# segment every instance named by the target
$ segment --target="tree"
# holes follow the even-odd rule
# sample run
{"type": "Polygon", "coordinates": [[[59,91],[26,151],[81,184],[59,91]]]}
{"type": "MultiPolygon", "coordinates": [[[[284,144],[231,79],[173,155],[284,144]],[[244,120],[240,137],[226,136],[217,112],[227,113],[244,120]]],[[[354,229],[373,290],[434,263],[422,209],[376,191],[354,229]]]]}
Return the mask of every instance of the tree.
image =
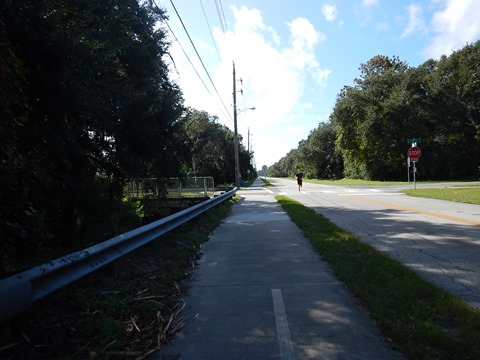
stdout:
{"type": "MultiPolygon", "coordinates": [[[[32,184],[36,176],[36,171],[30,167],[24,154],[20,153],[23,131],[29,112],[29,106],[25,94],[27,84],[24,64],[14,51],[14,47],[10,42],[7,35],[4,22],[0,20],[0,145],[0,236],[4,257],[15,251],[15,239],[27,237],[25,228],[30,227],[37,222],[32,211],[32,184]]],[[[0,5],[0,14],[4,13],[0,5]]]]}
{"type": "Polygon", "coordinates": [[[334,126],[330,123],[322,123],[315,129],[311,131],[307,139],[298,149],[299,157],[304,165],[304,172],[307,177],[321,179],[337,179],[343,177],[343,159],[339,153],[335,150],[335,143],[337,136],[334,126]]]}
{"type": "Polygon", "coordinates": [[[480,123],[480,91],[478,87],[480,83],[480,41],[474,45],[469,45],[447,57],[443,57],[438,63],[438,67],[435,73],[436,89],[439,89],[435,94],[437,99],[435,108],[438,115],[436,123],[434,136],[435,152],[437,156],[437,168],[446,178],[478,178],[479,174],[480,152],[480,139],[479,135],[480,123]]]}
{"type": "MultiPolygon", "coordinates": [[[[17,158],[23,161],[8,161],[8,169],[2,171],[2,185],[7,180],[12,188],[23,188],[26,200],[12,213],[1,219],[3,224],[12,224],[16,230],[7,236],[19,246],[27,246],[19,241],[21,233],[32,243],[58,243],[66,241],[74,228],[80,229],[88,207],[97,208],[110,201],[118,201],[122,196],[122,184],[127,178],[154,176],[169,176],[178,174],[185,151],[181,146],[179,118],[184,108],[180,89],[168,79],[168,67],[163,60],[169,51],[163,27],[157,27],[157,21],[165,16],[164,11],[149,7],[149,2],[100,0],[94,2],[83,0],[8,0],[0,4],[2,19],[2,48],[8,56],[2,57],[3,69],[14,69],[9,76],[9,86],[14,87],[13,91],[5,90],[3,81],[1,94],[9,93],[16,99],[1,98],[1,108],[8,109],[9,116],[2,119],[2,129],[7,127],[14,136],[6,151],[2,150],[2,159],[15,148],[17,158]],[[106,191],[98,186],[99,179],[109,183],[106,191]],[[22,212],[30,214],[35,221],[22,220],[22,212]],[[10,176],[15,173],[19,176],[13,181],[10,176]]],[[[2,192],[1,204],[11,203],[16,194],[2,192]]]]}
{"type": "MultiPolygon", "coordinates": [[[[286,156],[282,157],[279,161],[271,166],[268,171],[269,175],[275,177],[291,177],[295,172],[296,167],[298,166],[302,167],[298,153],[298,149],[293,149],[288,152],[286,156]]],[[[301,146],[301,143],[298,145],[301,146]]]]}
{"type": "MultiPolygon", "coordinates": [[[[431,59],[415,68],[410,67],[397,57],[376,56],[360,66],[360,77],[354,80],[354,86],[345,86],[338,95],[330,120],[336,135],[335,143],[336,153],[342,156],[345,176],[353,178],[383,180],[400,179],[404,177],[409,138],[421,138],[422,156],[419,166],[421,177],[425,179],[450,179],[479,178],[480,150],[480,41],[436,61],[431,59]]],[[[328,130],[319,128],[311,132],[307,140],[300,142],[299,147],[271,167],[276,176],[287,176],[292,163],[302,164],[309,175],[318,177],[328,173],[328,163],[322,163],[328,156],[319,144],[326,144],[333,138],[329,136],[321,137],[319,131],[328,130]]]]}
{"type": "Polygon", "coordinates": [[[331,119],[334,125],[338,126],[339,137],[337,141],[337,146],[344,158],[346,175],[350,177],[356,177],[368,179],[393,179],[401,176],[404,162],[403,148],[405,147],[405,134],[407,130],[405,126],[406,109],[403,96],[404,92],[403,81],[408,68],[407,64],[401,61],[396,57],[376,56],[364,64],[360,65],[361,79],[355,79],[355,88],[346,87],[337,100],[331,119]]]}
{"type": "MultiPolygon", "coordinates": [[[[217,117],[211,116],[206,112],[189,108],[184,115],[183,120],[183,128],[188,139],[188,145],[191,150],[191,159],[186,167],[188,175],[205,176],[212,176],[217,184],[233,183],[235,171],[234,142],[234,133],[227,127],[218,123],[217,117]],[[195,164],[196,172],[193,171],[193,161],[195,164]]],[[[250,164],[251,160],[251,156],[242,144],[239,147],[239,159],[242,179],[247,179],[247,170],[254,171],[250,164]]],[[[243,140],[239,136],[239,143],[243,140]]]]}

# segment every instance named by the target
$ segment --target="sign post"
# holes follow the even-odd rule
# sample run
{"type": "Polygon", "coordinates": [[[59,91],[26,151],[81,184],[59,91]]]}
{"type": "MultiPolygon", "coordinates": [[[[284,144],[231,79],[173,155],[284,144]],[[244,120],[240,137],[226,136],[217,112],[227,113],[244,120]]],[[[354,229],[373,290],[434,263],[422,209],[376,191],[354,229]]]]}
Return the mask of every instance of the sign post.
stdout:
{"type": "Polygon", "coordinates": [[[414,189],[416,189],[416,163],[421,155],[421,149],[416,146],[412,146],[408,151],[407,153],[409,160],[410,158],[412,162],[413,160],[413,173],[414,189]]]}
{"type": "Polygon", "coordinates": [[[413,178],[414,186],[414,190],[416,190],[416,161],[413,161],[413,178]]]}
{"type": "Polygon", "coordinates": [[[407,155],[407,174],[408,184],[410,181],[410,164],[411,160],[407,155]]]}
{"type": "Polygon", "coordinates": [[[262,168],[263,174],[264,172],[264,178],[266,182],[267,173],[268,171],[268,167],[267,165],[263,165],[262,168]]]}

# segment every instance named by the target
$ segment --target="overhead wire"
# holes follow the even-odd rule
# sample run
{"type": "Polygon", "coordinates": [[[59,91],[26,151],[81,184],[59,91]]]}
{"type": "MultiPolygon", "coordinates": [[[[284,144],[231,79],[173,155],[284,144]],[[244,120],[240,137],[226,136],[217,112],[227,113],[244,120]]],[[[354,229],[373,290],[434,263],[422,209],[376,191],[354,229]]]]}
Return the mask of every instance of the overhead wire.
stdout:
{"type": "Polygon", "coordinates": [[[216,6],[217,12],[220,22],[220,24],[222,28],[222,32],[225,33],[226,33],[226,22],[224,20],[224,16],[222,19],[221,13],[223,13],[224,12],[220,9],[220,5],[218,1],[219,0],[215,0],[215,4],[216,6]]]}
{"type": "MultiPolygon", "coordinates": [[[[222,101],[223,108],[221,107],[215,99],[215,97],[210,90],[197,70],[197,69],[191,60],[186,51],[182,45],[180,41],[175,34],[173,30],[166,19],[165,18],[161,20],[167,25],[167,26],[171,34],[180,47],[190,64],[194,70],[197,76],[200,80],[216,105],[222,113],[230,122],[232,124],[230,112],[229,114],[228,109],[226,113],[225,113],[223,109],[225,106],[222,101]]],[[[157,5],[156,0],[153,0],[153,4],[158,8],[159,8],[158,3],[157,5]]],[[[178,74],[178,69],[177,72],[178,74]]]]}
{"type": "Polygon", "coordinates": [[[212,97],[216,104],[220,109],[224,116],[223,110],[219,105],[214,98],[214,96],[202,78],[188,55],[180,42],[173,31],[168,22],[169,21],[164,20],[164,22],[167,26],[172,35],[180,47],[189,62],[193,68],[195,72],[207,91],[212,97]]]}
{"type": "Polygon", "coordinates": [[[193,48],[203,67],[215,91],[222,104],[228,115],[231,121],[233,121],[232,117],[229,112],[222,99],[212,79],[202,59],[196,48],[194,43],[180,15],[173,2],[173,0],[169,0],[172,5],[181,23],[183,28],[187,35],[193,48]]]}
{"type": "Polygon", "coordinates": [[[230,41],[228,41],[227,34],[229,30],[228,28],[228,24],[226,20],[224,11],[223,10],[223,6],[221,0],[215,0],[216,10],[217,8],[217,13],[222,30],[223,34],[224,34],[225,42],[227,46],[231,56],[232,60],[235,58],[234,53],[232,49],[232,45],[230,41]]]}
{"type": "Polygon", "coordinates": [[[200,0],[200,2],[205,19],[207,23],[208,28],[214,44],[217,54],[219,58],[220,62],[222,62],[222,61],[217,45],[212,32],[211,29],[211,27],[207,17],[207,15],[204,8],[202,0],[200,0]]]}

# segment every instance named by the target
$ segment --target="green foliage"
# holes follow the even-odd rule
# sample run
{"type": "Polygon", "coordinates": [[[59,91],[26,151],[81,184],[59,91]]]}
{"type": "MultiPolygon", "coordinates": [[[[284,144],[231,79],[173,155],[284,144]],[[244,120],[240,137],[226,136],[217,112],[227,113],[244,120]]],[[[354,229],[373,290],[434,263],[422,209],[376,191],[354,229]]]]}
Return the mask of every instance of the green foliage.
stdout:
{"type": "Polygon", "coordinates": [[[480,357],[478,342],[480,335],[480,313],[468,306],[460,300],[419,277],[415,272],[403,266],[383,253],[362,242],[352,234],[341,229],[311,209],[283,196],[275,197],[295,223],[301,228],[321,255],[330,265],[338,278],[352,291],[367,309],[369,314],[374,318],[387,338],[410,359],[472,359],[480,357]]]}
{"type": "MultiPolygon", "coordinates": [[[[234,181],[235,167],[234,140],[234,134],[227,126],[219,124],[216,117],[212,117],[206,112],[189,108],[184,114],[181,121],[183,130],[186,136],[184,140],[190,150],[190,155],[191,159],[185,165],[185,172],[190,176],[211,176],[215,179],[215,184],[220,184],[234,181]]],[[[250,177],[256,176],[252,163],[252,154],[249,154],[242,144],[242,140],[240,135],[239,140],[239,159],[241,175],[241,179],[247,179],[248,175],[247,170],[250,170],[250,177]]]]}
{"type": "Polygon", "coordinates": [[[295,172],[295,169],[299,166],[303,166],[300,164],[299,157],[298,149],[292,149],[287,155],[271,166],[268,170],[268,175],[275,177],[292,177],[295,172]]]}
{"type": "Polygon", "coordinates": [[[402,95],[402,82],[408,66],[397,58],[390,58],[382,56],[376,56],[361,66],[362,77],[355,80],[356,86],[352,88],[345,88],[338,100],[332,116],[332,121],[339,129],[340,135],[337,140],[337,148],[344,154],[345,168],[345,176],[369,179],[394,179],[403,174],[404,162],[401,149],[407,146],[404,139],[407,132],[404,122],[405,111],[402,95]]]}
{"type": "Polygon", "coordinates": [[[28,312],[16,325],[21,331],[14,340],[14,345],[1,353],[5,358],[34,359],[94,359],[145,358],[159,347],[169,341],[188,319],[182,311],[182,304],[180,300],[182,287],[181,283],[189,274],[198,256],[204,242],[230,211],[231,207],[237,199],[231,199],[215,207],[181,227],[175,229],[149,244],[120,259],[114,264],[98,271],[59,292],[54,296],[34,304],[32,311],[28,312]],[[31,344],[42,344],[37,347],[31,344]],[[27,336],[31,343],[26,341],[27,336]]]}
{"type": "Polygon", "coordinates": [[[426,188],[410,189],[401,191],[411,196],[424,197],[452,201],[465,203],[476,204],[480,205],[480,186],[465,186],[463,187],[433,188],[426,188]]]}
{"type": "Polygon", "coordinates": [[[423,179],[477,179],[480,174],[480,84],[480,40],[436,61],[430,59],[416,68],[410,67],[397,57],[376,56],[360,66],[360,77],[354,80],[354,86],[345,86],[339,94],[328,124],[322,124],[311,132],[307,140],[299,143],[298,149],[294,149],[277,163],[271,166],[274,176],[288,176],[296,164],[300,164],[306,171],[308,177],[327,178],[339,178],[343,176],[368,180],[397,180],[403,178],[405,172],[407,151],[410,146],[405,140],[413,137],[421,139],[422,156],[418,165],[418,175],[423,179]],[[324,135],[330,125],[335,133],[335,153],[329,153],[332,137],[324,135]]]}
{"type": "MultiPolygon", "coordinates": [[[[67,242],[55,237],[53,233],[49,238],[42,238],[43,242],[35,241],[36,237],[25,239],[24,244],[13,243],[9,249],[3,244],[3,248],[10,252],[4,252],[4,256],[0,265],[0,275],[6,274],[46,262],[72,252],[80,250],[122,233],[129,231],[142,225],[143,209],[140,202],[126,199],[109,198],[109,184],[108,179],[98,177],[90,186],[89,191],[83,194],[82,208],[78,207],[75,212],[75,217],[72,221],[73,225],[67,242]],[[23,251],[23,247],[28,245],[28,251],[23,251]]],[[[47,217],[42,213],[33,215],[43,223],[42,217],[47,217]]]]}
{"type": "Polygon", "coordinates": [[[298,156],[302,159],[303,165],[302,170],[307,178],[326,179],[336,179],[343,176],[343,160],[341,156],[336,150],[335,146],[336,136],[337,135],[335,129],[331,123],[321,123],[316,130],[311,131],[306,141],[301,144],[298,149],[298,156]]]}
{"type": "Polygon", "coordinates": [[[2,185],[0,196],[0,245],[5,261],[30,252],[35,248],[69,246],[70,239],[78,238],[85,229],[85,219],[107,209],[112,210],[107,226],[122,222],[119,217],[123,185],[126,179],[140,177],[166,177],[177,175],[188,151],[180,139],[181,129],[177,121],[183,110],[182,94],[168,78],[168,67],[164,61],[168,48],[164,29],[156,22],[165,16],[161,10],[149,7],[151,3],[133,0],[109,1],[8,0],[0,3],[0,44],[2,52],[0,72],[0,129],[0,181],[2,185]],[[109,186],[97,186],[104,178],[109,186]],[[105,202],[105,206],[94,203],[100,200],[105,202]]]}

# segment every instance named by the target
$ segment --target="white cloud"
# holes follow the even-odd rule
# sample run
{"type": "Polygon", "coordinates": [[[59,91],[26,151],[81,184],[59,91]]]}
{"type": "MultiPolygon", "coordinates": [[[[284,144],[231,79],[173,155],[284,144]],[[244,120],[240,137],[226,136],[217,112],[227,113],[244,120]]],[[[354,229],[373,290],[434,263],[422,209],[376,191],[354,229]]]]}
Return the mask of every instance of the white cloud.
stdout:
{"type": "Polygon", "coordinates": [[[322,13],[326,20],[329,21],[333,21],[336,19],[337,15],[337,9],[335,4],[324,4],[322,7],[322,13]]]}
{"type": "Polygon", "coordinates": [[[207,58],[203,59],[222,99],[222,105],[192,50],[184,40],[182,43],[211,92],[212,96],[207,93],[204,86],[185,59],[184,55],[174,41],[171,49],[172,55],[178,65],[179,73],[177,80],[184,94],[187,105],[219,116],[219,121],[233,129],[233,121],[226,114],[223,104],[227,107],[229,114],[233,114],[232,107],[233,102],[232,95],[233,86],[232,59],[234,59],[237,79],[243,78],[243,85],[236,83],[237,91],[242,88],[244,95],[237,94],[237,110],[255,107],[256,111],[242,111],[238,117],[238,131],[244,138],[245,145],[249,131],[254,140],[250,144],[254,150],[257,165],[272,164],[298,145],[299,138],[308,136],[306,128],[311,127],[308,123],[288,116],[302,101],[308,82],[313,80],[317,85],[324,86],[331,71],[321,67],[315,54],[316,47],[325,40],[325,35],[318,31],[307,19],[297,18],[285,24],[290,36],[280,37],[276,31],[265,23],[259,10],[232,6],[231,10],[235,20],[226,33],[217,27],[212,30],[222,60],[219,64],[217,53],[210,48],[207,52],[216,65],[210,65],[207,58]]]}
{"type": "MultiPolygon", "coordinates": [[[[293,107],[300,94],[301,89],[298,78],[298,74],[292,70],[292,60],[285,57],[276,45],[278,41],[273,30],[265,31],[268,27],[264,23],[257,9],[250,10],[243,7],[239,10],[232,7],[235,18],[234,32],[230,32],[227,40],[219,31],[217,40],[226,58],[231,58],[228,54],[228,49],[233,46],[235,50],[234,55],[238,77],[242,77],[244,81],[244,99],[246,107],[254,106],[259,109],[254,113],[262,112],[261,108],[271,108],[275,104],[274,111],[287,112],[293,107]],[[252,16],[258,18],[254,23],[251,19],[252,16]]],[[[225,83],[225,78],[231,74],[231,65],[228,64],[218,71],[216,77],[219,83],[225,83]]],[[[280,120],[277,118],[268,118],[265,123],[280,120]]],[[[302,32],[301,27],[297,29],[299,40],[302,32]]],[[[306,42],[308,43],[312,40],[308,35],[306,42]]]]}
{"type": "Polygon", "coordinates": [[[416,4],[412,4],[407,7],[407,9],[409,20],[408,24],[401,36],[401,38],[405,38],[418,31],[423,31],[425,28],[425,26],[422,15],[422,8],[416,4]]]}
{"type": "Polygon", "coordinates": [[[434,13],[430,26],[431,29],[435,34],[429,46],[425,49],[424,53],[427,58],[438,58],[442,55],[448,55],[453,51],[457,50],[463,47],[468,43],[472,43],[478,40],[480,36],[480,7],[477,0],[444,0],[434,2],[443,5],[443,9],[434,13]]]}
{"type": "Polygon", "coordinates": [[[378,23],[375,27],[375,29],[379,30],[380,31],[386,31],[390,28],[390,24],[387,22],[380,22],[382,23],[378,23]]]}
{"type": "MultiPolygon", "coordinates": [[[[235,31],[232,35],[231,43],[235,45],[238,64],[239,73],[244,79],[244,88],[245,94],[241,100],[242,107],[255,106],[257,110],[243,113],[239,119],[239,133],[246,134],[247,126],[254,134],[254,147],[256,160],[264,164],[271,164],[286,154],[289,150],[298,146],[298,137],[306,132],[304,125],[297,122],[287,115],[300,103],[305,89],[307,78],[311,78],[323,87],[331,71],[327,69],[322,69],[315,55],[315,48],[325,40],[325,35],[317,31],[313,25],[305,18],[297,18],[286,24],[290,32],[290,37],[272,41],[277,36],[274,30],[265,31],[267,26],[256,23],[256,30],[251,27],[245,26],[244,17],[249,18],[247,9],[242,8],[246,13],[233,11],[236,19],[235,31]]],[[[224,70],[223,77],[228,76],[228,70],[224,70]]]]}
{"type": "Polygon", "coordinates": [[[325,40],[325,35],[316,31],[314,27],[310,22],[310,21],[304,18],[297,18],[288,24],[290,28],[291,34],[294,50],[297,49],[298,50],[304,48],[307,50],[312,50],[317,43],[325,40]]]}
{"type": "MultiPolygon", "coordinates": [[[[325,35],[316,31],[313,25],[306,18],[297,18],[288,24],[290,28],[291,36],[291,48],[286,49],[284,53],[290,64],[295,68],[303,72],[308,69],[312,75],[313,78],[317,80],[317,82],[323,82],[329,73],[325,74],[325,70],[321,70],[314,51],[314,47],[319,43],[325,41],[325,35]]],[[[302,77],[307,74],[303,73],[302,77]]]]}
{"type": "Polygon", "coordinates": [[[317,82],[318,83],[324,87],[326,86],[326,83],[328,78],[331,73],[331,70],[329,69],[318,69],[318,71],[314,72],[312,75],[317,82]]]}
{"type": "Polygon", "coordinates": [[[378,3],[378,0],[363,0],[362,2],[362,6],[367,7],[369,7],[374,5],[378,3]]]}
{"type": "Polygon", "coordinates": [[[288,133],[293,134],[301,134],[305,132],[305,130],[304,126],[298,125],[300,126],[291,126],[287,128],[288,133]]]}

